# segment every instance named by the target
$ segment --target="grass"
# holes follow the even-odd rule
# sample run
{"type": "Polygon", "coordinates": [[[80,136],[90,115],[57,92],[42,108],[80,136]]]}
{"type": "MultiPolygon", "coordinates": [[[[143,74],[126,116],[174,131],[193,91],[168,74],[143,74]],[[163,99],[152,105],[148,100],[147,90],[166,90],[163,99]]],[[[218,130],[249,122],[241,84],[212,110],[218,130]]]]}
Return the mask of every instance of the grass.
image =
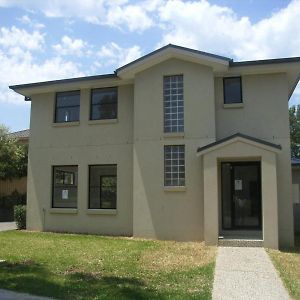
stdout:
{"type": "Polygon", "coordinates": [[[0,260],[6,260],[0,264],[0,288],[60,299],[200,299],[211,299],[216,250],[214,247],[207,247],[200,243],[186,243],[106,237],[86,235],[48,233],[40,233],[21,231],[0,232],[0,260]]]}
{"type": "Polygon", "coordinates": [[[300,299],[300,236],[295,237],[295,248],[291,249],[284,249],[279,251],[275,250],[267,250],[275,266],[279,272],[282,279],[292,298],[296,299],[300,299]]]}

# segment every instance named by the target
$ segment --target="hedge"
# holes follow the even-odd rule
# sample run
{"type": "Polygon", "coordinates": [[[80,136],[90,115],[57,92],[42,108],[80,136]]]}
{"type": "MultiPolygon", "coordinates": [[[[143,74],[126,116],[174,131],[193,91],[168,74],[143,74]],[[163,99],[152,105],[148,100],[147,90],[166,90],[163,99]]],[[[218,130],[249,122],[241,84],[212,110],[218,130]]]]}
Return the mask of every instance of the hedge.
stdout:
{"type": "Polygon", "coordinates": [[[24,205],[17,205],[15,206],[14,207],[14,219],[16,223],[18,229],[25,229],[26,227],[26,206],[24,205]]]}

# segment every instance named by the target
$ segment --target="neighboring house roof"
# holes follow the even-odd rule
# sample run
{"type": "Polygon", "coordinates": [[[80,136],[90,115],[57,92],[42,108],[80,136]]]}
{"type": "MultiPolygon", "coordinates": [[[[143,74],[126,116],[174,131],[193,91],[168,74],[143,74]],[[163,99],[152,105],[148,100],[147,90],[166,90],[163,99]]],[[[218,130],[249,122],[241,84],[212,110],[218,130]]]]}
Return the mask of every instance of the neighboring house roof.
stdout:
{"type": "Polygon", "coordinates": [[[164,61],[171,58],[175,58],[200,64],[206,65],[211,67],[217,76],[222,76],[256,74],[260,74],[284,72],[288,74],[289,96],[292,94],[299,80],[300,71],[300,57],[260,60],[235,62],[230,58],[205,52],[169,44],[117,69],[113,74],[108,74],[75,78],[65,79],[34,83],[15,85],[10,86],[11,89],[24,96],[29,100],[33,94],[42,93],[53,91],[71,90],[75,88],[91,88],[99,86],[99,81],[106,86],[112,84],[126,84],[127,81],[132,83],[135,74],[164,61]]]}
{"type": "Polygon", "coordinates": [[[25,129],[27,130],[23,130],[10,133],[9,136],[17,139],[29,139],[30,131],[29,129],[25,129]]]}
{"type": "Polygon", "coordinates": [[[264,148],[270,148],[277,152],[279,151],[277,150],[281,150],[281,145],[276,144],[260,139],[240,133],[236,133],[227,137],[211,143],[202,147],[197,148],[197,154],[199,155],[204,154],[217,149],[223,146],[232,142],[239,141],[246,141],[264,146],[264,148]]]}
{"type": "Polygon", "coordinates": [[[292,158],[291,161],[292,166],[300,166],[300,158],[292,158]]]}

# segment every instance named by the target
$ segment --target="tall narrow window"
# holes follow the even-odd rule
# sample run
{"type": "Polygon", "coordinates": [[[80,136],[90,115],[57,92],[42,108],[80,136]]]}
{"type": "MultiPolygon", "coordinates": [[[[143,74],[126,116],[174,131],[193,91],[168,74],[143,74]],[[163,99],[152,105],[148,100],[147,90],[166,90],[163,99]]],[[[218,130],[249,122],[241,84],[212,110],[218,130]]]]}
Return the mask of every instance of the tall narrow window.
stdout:
{"type": "Polygon", "coordinates": [[[164,87],[163,85],[164,93],[164,133],[179,132],[184,132],[184,109],[183,86],[183,75],[174,75],[172,76],[164,76],[164,87]]]}
{"type": "Polygon", "coordinates": [[[185,186],[185,146],[183,145],[169,145],[164,147],[164,164],[165,168],[164,172],[165,182],[165,186],[185,186]]]}
{"type": "Polygon", "coordinates": [[[117,165],[94,165],[89,167],[89,209],[116,209],[117,193],[117,165]]]}
{"type": "Polygon", "coordinates": [[[78,166],[53,166],[53,183],[52,206],[54,208],[77,208],[77,193],[78,171],[78,166]]]}
{"type": "Polygon", "coordinates": [[[92,91],[91,100],[91,104],[90,119],[92,120],[115,119],[117,118],[117,108],[118,98],[117,89],[118,88],[114,87],[113,88],[109,88],[93,89],[92,91]]]}
{"type": "Polygon", "coordinates": [[[79,121],[80,107],[80,91],[72,91],[70,92],[60,92],[56,94],[55,120],[56,123],[71,122],[79,121]]]}
{"type": "Polygon", "coordinates": [[[224,105],[225,104],[242,103],[242,90],[241,77],[226,77],[224,78],[223,79],[224,101],[224,105]]]}

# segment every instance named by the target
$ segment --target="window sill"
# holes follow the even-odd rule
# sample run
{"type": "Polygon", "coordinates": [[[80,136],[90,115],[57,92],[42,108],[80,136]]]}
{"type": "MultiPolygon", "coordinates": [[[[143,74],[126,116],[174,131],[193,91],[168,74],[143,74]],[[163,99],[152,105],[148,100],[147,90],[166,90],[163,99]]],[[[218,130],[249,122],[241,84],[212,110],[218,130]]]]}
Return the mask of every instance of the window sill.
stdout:
{"type": "Polygon", "coordinates": [[[87,209],[86,212],[87,214],[92,215],[116,215],[117,213],[117,209],[87,209]]]}
{"type": "Polygon", "coordinates": [[[118,122],[118,119],[105,119],[101,120],[89,120],[88,123],[90,125],[107,124],[114,124],[118,122]]]}
{"type": "Polygon", "coordinates": [[[164,186],[164,191],[167,192],[185,192],[186,190],[186,186],[164,186]]]}
{"type": "Polygon", "coordinates": [[[164,133],[163,136],[165,138],[184,138],[185,135],[184,132],[171,132],[169,133],[164,133]]]}
{"type": "Polygon", "coordinates": [[[223,108],[242,108],[244,107],[244,103],[233,103],[229,104],[223,104],[223,108]]]}
{"type": "Polygon", "coordinates": [[[80,124],[80,122],[78,121],[74,122],[68,122],[52,123],[53,128],[54,127],[62,127],[75,126],[79,126],[80,124]]]}
{"type": "Polygon", "coordinates": [[[50,208],[50,213],[55,214],[76,214],[78,213],[78,209],[74,208],[50,208]]]}

